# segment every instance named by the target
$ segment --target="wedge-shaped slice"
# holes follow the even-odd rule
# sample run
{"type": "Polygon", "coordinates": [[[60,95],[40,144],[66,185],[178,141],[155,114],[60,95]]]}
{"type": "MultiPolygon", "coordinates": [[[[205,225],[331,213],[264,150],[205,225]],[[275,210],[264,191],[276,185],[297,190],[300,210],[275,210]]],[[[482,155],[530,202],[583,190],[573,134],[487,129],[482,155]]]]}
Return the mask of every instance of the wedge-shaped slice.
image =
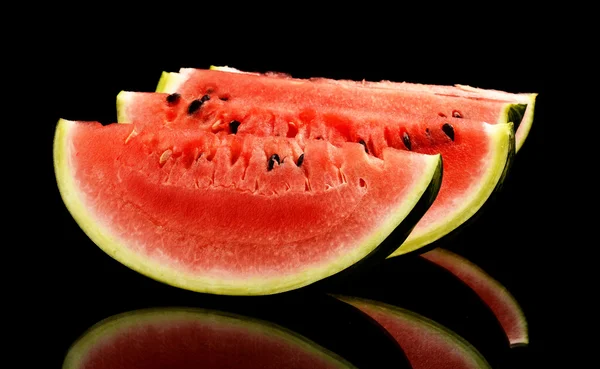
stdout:
{"type": "MultiPolygon", "coordinates": [[[[446,235],[466,222],[478,211],[504,179],[514,156],[514,137],[512,123],[487,124],[483,122],[460,118],[434,116],[428,117],[406,114],[341,108],[324,105],[318,109],[308,109],[301,103],[255,103],[248,99],[231,97],[226,102],[219,98],[218,86],[213,85],[211,92],[205,99],[162,93],[121,92],[118,97],[118,109],[121,122],[133,122],[137,124],[214,132],[220,136],[251,134],[264,137],[287,137],[301,143],[310,140],[324,140],[340,148],[349,142],[362,143],[369,156],[381,157],[386,148],[429,154],[442,154],[444,164],[444,177],[441,190],[435,202],[401,247],[392,254],[396,256],[417,250],[446,235]]],[[[307,93],[306,99],[314,102],[307,93]]]]}
{"type": "MultiPolygon", "coordinates": [[[[318,89],[321,96],[327,100],[336,86],[346,90],[358,90],[359,95],[376,96],[374,100],[363,99],[350,96],[350,101],[341,99],[342,104],[350,103],[363,109],[370,109],[374,103],[378,110],[391,108],[381,103],[382,100],[392,102],[391,110],[430,116],[440,115],[448,117],[454,116],[487,122],[491,124],[513,122],[516,132],[516,151],[518,152],[526,140],[533,123],[537,93],[511,93],[503,91],[477,88],[461,85],[452,86],[383,81],[378,82],[339,80],[324,78],[311,78],[311,87],[318,89]]],[[[206,70],[190,68],[181,68],[179,73],[164,71],[155,92],[171,92],[195,93],[223,77],[215,76],[206,70]]],[[[226,72],[239,75],[228,77],[235,81],[244,80],[254,81],[251,79],[242,79],[239,74],[249,74],[255,78],[268,77],[276,80],[266,86],[276,88],[289,79],[296,84],[298,90],[306,90],[306,80],[292,78],[288,75],[277,73],[260,74],[243,72],[234,68],[211,66],[211,71],[226,72]]],[[[267,96],[270,90],[259,83],[254,89],[267,96]]],[[[233,95],[234,91],[244,90],[245,86],[240,85],[232,91],[227,91],[233,95]]]]}
{"type": "MultiPolygon", "coordinates": [[[[502,105],[497,102],[514,104],[515,109],[511,110],[507,122],[512,122],[515,126],[516,153],[520,150],[526,139],[533,123],[537,93],[512,93],[504,91],[478,88],[457,84],[453,86],[447,85],[438,85],[403,82],[382,81],[378,82],[342,80],[336,80],[324,78],[315,78],[320,82],[340,85],[348,87],[357,86],[364,88],[389,89],[419,94],[428,93],[442,97],[446,95],[451,101],[455,100],[457,105],[462,104],[453,98],[479,100],[474,109],[468,108],[470,117],[477,120],[483,120],[492,123],[505,121],[502,105]],[[524,113],[518,106],[526,106],[524,113]]],[[[181,74],[164,72],[157,87],[157,92],[165,92],[176,89],[178,84],[182,83],[193,73],[197,73],[195,69],[181,68],[181,74]]],[[[210,66],[211,70],[235,73],[248,73],[230,67],[210,66]]],[[[453,113],[461,113],[462,109],[453,109],[453,113]]],[[[272,76],[287,77],[281,74],[276,74],[272,76]]]]}
{"type": "Polygon", "coordinates": [[[468,286],[485,302],[495,315],[505,332],[509,340],[511,347],[522,346],[529,344],[527,320],[518,302],[506,288],[488,274],[482,269],[465,258],[448,250],[440,248],[437,248],[421,255],[425,259],[447,270],[468,286]]]}
{"type": "Polygon", "coordinates": [[[327,350],[297,333],[271,323],[239,315],[204,309],[162,308],[158,309],[138,310],[113,316],[98,323],[88,330],[71,346],[63,363],[63,369],[109,369],[132,368],[154,369],[173,368],[184,369],[211,368],[236,368],[240,369],[269,368],[295,368],[299,369],[312,368],[356,368],[337,354],[327,350]]]}
{"type": "Polygon", "coordinates": [[[59,188],[65,204],[81,227],[96,244],[114,258],[133,269],[163,282],[191,290],[220,294],[252,295],[276,293],[308,285],[345,269],[360,261],[386,257],[402,242],[433,201],[440,187],[442,165],[440,155],[426,155],[387,148],[377,157],[368,155],[360,143],[347,143],[337,146],[323,140],[307,139],[301,142],[293,138],[216,134],[196,129],[116,124],[106,126],[96,123],[60,120],[57,126],[54,145],[54,165],[59,188]]]}
{"type": "Polygon", "coordinates": [[[483,356],[470,344],[461,337],[443,326],[433,321],[408,310],[376,301],[344,296],[337,296],[342,300],[360,309],[384,327],[396,340],[401,346],[414,369],[487,369],[491,368],[483,356]]]}

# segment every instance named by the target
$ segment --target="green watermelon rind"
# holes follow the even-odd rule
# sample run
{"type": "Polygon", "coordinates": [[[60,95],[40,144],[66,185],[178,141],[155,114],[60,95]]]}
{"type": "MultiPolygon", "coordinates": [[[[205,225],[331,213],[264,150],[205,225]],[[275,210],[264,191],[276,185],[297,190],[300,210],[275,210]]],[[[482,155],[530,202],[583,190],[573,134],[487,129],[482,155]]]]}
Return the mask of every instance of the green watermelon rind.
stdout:
{"type": "Polygon", "coordinates": [[[462,337],[453,331],[434,321],[412,311],[378,301],[352,296],[332,295],[339,300],[351,305],[360,310],[367,315],[370,315],[359,307],[365,305],[384,313],[389,316],[400,319],[408,320],[422,326],[425,330],[434,331],[452,343],[456,348],[460,350],[474,361],[480,369],[491,369],[490,365],[482,354],[470,343],[462,337]]]}
{"type": "Polygon", "coordinates": [[[447,217],[440,219],[435,223],[422,230],[415,228],[401,246],[388,257],[389,258],[403,255],[417,251],[452,232],[464,224],[478,212],[496,190],[499,184],[506,176],[508,168],[514,154],[514,131],[512,123],[501,123],[499,124],[486,124],[485,128],[489,135],[492,149],[489,153],[491,157],[487,160],[488,166],[486,171],[474,188],[470,192],[471,196],[461,199],[461,206],[453,209],[451,222],[447,217]]]}
{"type": "MultiPolygon", "coordinates": [[[[515,142],[514,130],[510,132],[513,134],[509,139],[510,146],[508,150],[509,154],[501,176],[497,183],[488,200],[470,217],[463,223],[442,237],[445,239],[450,239],[463,231],[473,224],[477,222],[480,217],[485,213],[486,208],[490,207],[492,198],[498,193],[502,191],[504,183],[507,178],[516,159],[515,142]]],[[[438,242],[434,242],[413,251],[413,253],[417,253],[422,254],[439,247],[438,242]]]]}
{"type": "Polygon", "coordinates": [[[526,140],[532,127],[534,119],[536,101],[538,94],[536,93],[521,93],[515,94],[502,91],[489,90],[458,84],[454,86],[465,91],[486,94],[492,94],[500,98],[513,100],[517,100],[517,104],[526,105],[525,110],[521,117],[517,125],[517,122],[513,122],[517,128],[515,134],[515,140],[516,146],[515,151],[518,153],[526,140]]]}
{"type": "MultiPolygon", "coordinates": [[[[295,332],[271,322],[266,321],[226,312],[197,308],[186,308],[173,307],[169,308],[152,308],[132,311],[115,315],[98,322],[78,338],[70,347],[63,361],[62,369],[79,369],[84,361],[87,353],[96,345],[117,336],[121,331],[125,331],[129,328],[142,325],[147,323],[152,324],[168,323],[175,320],[179,321],[184,320],[209,324],[216,324],[220,327],[227,326],[241,329],[251,334],[259,334],[266,337],[285,341],[322,360],[326,360],[342,368],[355,368],[355,366],[348,362],[336,353],[332,352],[301,335],[295,332]]],[[[218,341],[211,343],[218,346],[218,341]]]]}
{"type": "Polygon", "coordinates": [[[55,173],[60,194],[67,208],[80,227],[95,244],[113,258],[131,269],[158,281],[181,288],[198,292],[228,295],[263,295],[284,292],[306,286],[336,274],[373,255],[383,259],[391,250],[382,255],[378,251],[382,244],[394,231],[406,228],[405,219],[413,220],[416,211],[421,217],[424,211],[422,198],[432,201],[437,193],[441,179],[442,164],[440,155],[423,156],[425,164],[419,180],[415,182],[413,189],[407,193],[405,200],[393,211],[389,213],[378,229],[373,229],[371,235],[353,250],[334,260],[321,265],[307,267],[285,276],[267,277],[243,277],[227,280],[201,275],[188,275],[172,266],[168,266],[133,252],[107,229],[95,221],[93,214],[87,209],[70,169],[69,156],[69,131],[77,122],[60,119],[56,129],[53,148],[55,173]]]}
{"type": "Polygon", "coordinates": [[[527,106],[518,128],[515,134],[516,152],[519,152],[526,140],[529,134],[533,124],[535,111],[535,106],[538,93],[532,93],[530,94],[524,94],[522,95],[527,102],[526,104],[527,106]]]}
{"type": "Polygon", "coordinates": [[[131,96],[129,92],[125,91],[121,91],[117,96],[117,122],[123,124],[130,124],[131,122],[126,113],[126,109],[124,108],[126,105],[129,97],[131,96]]]}
{"type": "MultiPolygon", "coordinates": [[[[181,74],[173,72],[162,72],[155,92],[161,93],[165,93],[168,91],[176,91],[177,87],[186,79],[181,74]]],[[[125,109],[129,100],[132,95],[131,91],[119,91],[116,102],[117,112],[117,123],[128,124],[131,122],[126,113],[127,109],[125,109]]]]}
{"type": "Polygon", "coordinates": [[[162,72],[161,76],[160,78],[155,92],[164,93],[171,93],[176,92],[177,88],[185,81],[186,77],[180,73],[174,72],[162,72]]]}

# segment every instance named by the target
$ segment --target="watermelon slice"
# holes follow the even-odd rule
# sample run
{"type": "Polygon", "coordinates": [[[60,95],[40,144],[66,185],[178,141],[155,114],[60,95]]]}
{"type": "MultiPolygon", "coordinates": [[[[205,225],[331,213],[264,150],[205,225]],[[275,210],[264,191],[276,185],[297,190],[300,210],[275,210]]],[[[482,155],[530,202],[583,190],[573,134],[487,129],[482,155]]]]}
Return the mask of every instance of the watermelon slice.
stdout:
{"type": "Polygon", "coordinates": [[[519,111],[522,106],[496,100],[483,103],[479,100],[387,89],[366,89],[355,84],[344,85],[322,80],[313,81],[258,75],[187,69],[179,74],[166,74],[158,88],[174,93],[145,93],[122,91],[117,98],[118,118],[120,123],[133,122],[137,124],[165,125],[172,127],[185,127],[212,132],[292,137],[301,142],[307,139],[322,139],[338,146],[351,142],[362,142],[369,154],[379,158],[386,147],[428,154],[441,153],[444,160],[444,176],[440,192],[435,202],[403,244],[391,256],[406,254],[430,244],[459,227],[473,216],[502,182],[510,167],[514,153],[514,135],[511,123],[499,123],[508,119],[509,112],[519,111]],[[484,109],[488,105],[494,105],[495,124],[464,118],[438,116],[437,111],[450,111],[458,105],[465,113],[475,114],[482,109],[489,116],[492,112],[484,109]],[[190,109],[197,101],[201,101],[201,109],[190,114],[190,109]],[[417,116],[409,113],[415,111],[424,114],[432,109],[437,113],[417,116]]]}
{"type": "Polygon", "coordinates": [[[302,287],[337,273],[365,260],[385,258],[400,244],[429,207],[440,189],[442,165],[440,155],[426,155],[387,148],[383,149],[379,158],[368,154],[360,143],[351,143],[335,146],[324,140],[252,135],[237,135],[222,131],[215,133],[186,126],[102,124],[59,120],[54,143],[54,164],[59,189],[66,206],[80,226],[96,244],[115,259],[143,274],[172,285],[191,290],[218,294],[251,295],[276,293],[302,287]]]}
{"type": "MultiPolygon", "coordinates": [[[[444,117],[458,114],[463,117],[494,123],[511,122],[515,125],[516,135],[516,152],[520,150],[526,139],[533,123],[537,93],[511,93],[503,91],[477,88],[458,84],[454,86],[419,84],[415,83],[383,81],[377,82],[364,81],[336,80],[324,78],[312,78],[311,80],[326,84],[340,85],[345,88],[359,87],[369,89],[399,90],[405,96],[415,95],[422,96],[425,92],[436,96],[435,100],[442,101],[446,96],[450,101],[454,100],[461,108],[451,109],[436,112],[444,117]],[[511,107],[506,114],[505,110],[506,104],[510,104],[511,107]],[[456,98],[463,101],[458,102],[456,98]]],[[[181,85],[189,84],[190,78],[196,78],[200,70],[189,68],[182,68],[179,73],[169,72],[163,72],[155,92],[173,92],[181,89],[181,85]]],[[[260,73],[250,73],[229,67],[210,66],[210,70],[242,74],[249,74],[260,76],[260,73]]],[[[270,72],[268,76],[291,79],[290,75],[270,72]]],[[[419,111],[424,114],[435,113],[426,107],[420,106],[419,111]]],[[[302,80],[295,79],[296,83],[302,80]]]]}
{"type": "Polygon", "coordinates": [[[165,308],[133,311],[111,317],[95,325],[74,343],[67,354],[62,369],[119,369],[142,368],[146,369],[173,368],[249,368],[356,368],[336,354],[320,346],[304,337],[275,324],[223,312],[199,309],[165,308]]]}
{"type": "Polygon", "coordinates": [[[471,288],[490,308],[498,320],[505,332],[509,340],[511,347],[527,345],[529,343],[527,323],[524,313],[516,300],[507,289],[483,270],[465,258],[450,251],[442,248],[437,248],[421,255],[425,259],[447,270],[471,288]]]}
{"type": "Polygon", "coordinates": [[[433,321],[408,310],[376,301],[344,296],[338,296],[339,299],[356,307],[371,317],[386,329],[393,336],[403,349],[413,369],[487,369],[491,368],[483,356],[471,345],[460,336],[441,325],[433,321]]]}
{"type": "MultiPolygon", "coordinates": [[[[322,78],[312,78],[321,82],[341,85],[347,87],[357,85],[361,87],[398,90],[420,94],[429,93],[439,96],[455,97],[465,99],[480,100],[482,104],[477,104],[478,108],[469,112],[471,118],[491,122],[513,122],[516,130],[515,138],[516,144],[516,153],[520,150],[526,139],[533,123],[537,93],[511,93],[503,91],[477,88],[458,84],[454,86],[419,84],[415,83],[383,81],[377,82],[364,81],[359,82],[347,80],[337,80],[322,78]],[[507,121],[500,105],[496,105],[497,101],[515,104],[514,109],[509,110],[509,116],[507,121]],[[521,112],[522,106],[526,106],[525,111],[521,112]],[[497,110],[499,106],[501,112],[499,116],[497,110]]],[[[184,83],[183,77],[176,73],[163,72],[157,88],[156,92],[164,92],[177,89],[177,84],[184,83]]],[[[248,73],[229,67],[210,66],[210,70],[215,70],[236,73],[248,73]]],[[[182,68],[180,72],[184,75],[194,73],[194,69],[182,68]]],[[[270,75],[286,77],[286,74],[276,73],[270,75]]],[[[463,112],[456,108],[453,112],[463,112]]]]}

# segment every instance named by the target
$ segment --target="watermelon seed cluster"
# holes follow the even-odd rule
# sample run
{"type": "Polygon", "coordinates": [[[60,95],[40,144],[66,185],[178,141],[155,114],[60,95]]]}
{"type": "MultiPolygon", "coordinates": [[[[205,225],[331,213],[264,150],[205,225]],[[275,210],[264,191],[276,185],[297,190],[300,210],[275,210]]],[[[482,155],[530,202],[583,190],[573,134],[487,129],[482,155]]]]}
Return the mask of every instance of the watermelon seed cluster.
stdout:
{"type": "MultiPolygon", "coordinates": [[[[201,109],[205,102],[211,99],[209,94],[215,91],[210,87],[201,98],[192,100],[187,109],[187,114],[192,115],[201,109]]],[[[449,123],[444,123],[441,128],[443,132],[451,141],[455,141],[455,131],[453,126],[449,123]]],[[[404,146],[407,150],[412,151],[412,146],[413,142],[408,132],[404,131],[401,135],[401,140],[404,146]]],[[[176,105],[181,99],[180,93],[172,93],[167,96],[166,100],[169,105],[176,105]]],[[[230,134],[237,134],[240,126],[241,122],[237,120],[231,120],[228,125],[230,134]]],[[[298,131],[297,125],[290,121],[288,125],[291,131],[291,137],[295,137],[298,131]]],[[[212,127],[212,131],[218,131],[222,129],[222,120],[217,120],[212,127]]],[[[359,139],[357,143],[362,144],[366,153],[370,154],[369,147],[364,139],[359,139]]],[[[458,110],[452,110],[452,118],[463,118],[463,114],[458,110]]],[[[274,166],[274,158],[270,157],[267,164],[268,170],[272,170],[274,166]]],[[[426,128],[425,133],[429,139],[433,139],[429,128],[426,128]]],[[[220,96],[219,99],[223,101],[228,101],[230,96],[220,96]]],[[[446,114],[440,112],[437,114],[441,117],[447,118],[446,114]]],[[[314,138],[320,140],[325,139],[321,135],[314,138]]],[[[303,163],[300,159],[298,166],[303,163]]],[[[287,136],[290,137],[290,131],[287,136]]],[[[278,165],[281,162],[277,161],[278,165]]]]}

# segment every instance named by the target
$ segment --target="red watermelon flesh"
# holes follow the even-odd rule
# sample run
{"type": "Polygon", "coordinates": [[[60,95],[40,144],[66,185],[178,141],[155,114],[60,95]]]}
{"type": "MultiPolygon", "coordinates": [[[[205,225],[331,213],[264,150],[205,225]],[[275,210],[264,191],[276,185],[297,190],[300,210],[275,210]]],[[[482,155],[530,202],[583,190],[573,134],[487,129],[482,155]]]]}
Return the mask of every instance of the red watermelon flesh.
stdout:
{"type": "Polygon", "coordinates": [[[529,343],[527,322],[524,313],[516,300],[504,286],[494,279],[482,269],[465,258],[450,251],[445,249],[437,248],[421,255],[425,259],[447,270],[471,288],[487,305],[492,311],[500,323],[506,334],[512,347],[526,345],[529,343]]]}
{"type": "Polygon", "coordinates": [[[319,78],[315,79],[298,79],[287,77],[282,78],[275,74],[268,75],[224,72],[225,71],[182,68],[179,74],[168,73],[159,84],[157,92],[172,93],[176,92],[184,96],[199,98],[206,94],[213,94],[221,98],[246,101],[255,106],[270,107],[301,106],[305,109],[316,109],[321,110],[325,107],[350,111],[360,116],[364,112],[374,111],[422,115],[428,117],[438,116],[447,117],[455,117],[485,121],[491,124],[508,122],[507,110],[515,109],[523,113],[526,106],[518,102],[486,98],[470,98],[432,93],[426,90],[395,88],[373,88],[366,84],[319,78]]]}
{"type": "Polygon", "coordinates": [[[153,369],[176,368],[180,369],[205,368],[210,369],[243,368],[295,368],[299,369],[318,368],[355,368],[350,363],[306,338],[274,324],[236,315],[201,309],[179,309],[171,308],[134,311],[109,318],[97,324],[82,336],[70,349],[64,361],[63,369],[131,369],[136,368],[153,369]]]}
{"type": "Polygon", "coordinates": [[[405,353],[413,369],[491,369],[485,358],[476,349],[460,336],[439,324],[433,321],[408,310],[376,301],[343,296],[338,298],[356,307],[371,317],[387,330],[397,341],[405,353]]]}
{"type": "Polygon", "coordinates": [[[393,256],[404,254],[418,249],[440,238],[465,222],[481,207],[501,180],[511,160],[513,153],[513,131],[508,124],[493,125],[468,119],[418,116],[408,114],[339,108],[325,105],[319,109],[309,109],[300,104],[283,103],[279,106],[268,107],[242,98],[237,99],[232,94],[227,101],[219,100],[217,85],[212,85],[212,98],[203,102],[199,110],[189,115],[189,109],[195,98],[159,93],[121,92],[118,97],[119,121],[199,130],[220,135],[243,134],[294,138],[301,146],[309,139],[324,140],[336,146],[341,146],[349,142],[362,142],[368,154],[380,158],[386,148],[429,154],[441,153],[444,160],[444,174],[440,191],[434,203],[401,247],[394,252],[393,256]],[[175,96],[178,100],[169,102],[175,96]]]}
{"type": "MultiPolygon", "coordinates": [[[[511,117],[516,130],[515,139],[517,153],[525,141],[533,124],[535,105],[537,93],[511,93],[497,90],[477,88],[458,84],[453,86],[384,81],[376,82],[365,81],[337,80],[325,78],[313,78],[310,80],[344,86],[349,88],[354,87],[399,90],[420,95],[424,93],[428,93],[443,97],[449,97],[450,101],[454,100],[455,104],[462,105],[467,99],[474,100],[479,100],[474,110],[469,109],[468,116],[473,119],[486,121],[490,123],[498,122],[496,112],[499,106],[496,102],[502,102],[527,106],[521,118],[518,114],[511,117]],[[452,98],[459,98],[462,102],[452,98]]],[[[189,68],[182,68],[179,73],[163,73],[157,92],[167,92],[186,79],[195,78],[195,74],[202,74],[201,70],[189,68]]],[[[226,67],[211,66],[210,70],[238,73],[247,73],[234,68],[226,67]]],[[[270,77],[291,78],[288,74],[267,72],[270,77]]],[[[461,115],[468,110],[455,108],[451,110],[452,115],[461,115]]],[[[443,112],[438,112],[439,115],[450,117],[447,110],[443,112]]],[[[259,73],[250,73],[260,77],[259,73]]],[[[505,121],[501,118],[500,122],[505,121]]]]}
{"type": "MultiPolygon", "coordinates": [[[[202,292],[245,295],[277,293],[304,286],[348,268],[367,256],[381,252],[387,255],[393,250],[384,248],[387,238],[402,240],[434,199],[440,185],[441,165],[439,155],[424,155],[387,148],[379,158],[368,155],[359,143],[347,143],[337,147],[326,141],[309,139],[301,143],[292,138],[267,136],[218,134],[186,127],[111,124],[106,126],[96,123],[60,120],[57,127],[54,150],[56,176],[63,199],[74,218],[95,243],[110,255],[129,267],[153,278],[176,286],[202,292]],[[414,207],[418,214],[411,225],[407,218],[414,207]],[[398,226],[405,220],[407,229],[398,226]]],[[[388,248],[398,244],[391,241],[388,248]]]]}

